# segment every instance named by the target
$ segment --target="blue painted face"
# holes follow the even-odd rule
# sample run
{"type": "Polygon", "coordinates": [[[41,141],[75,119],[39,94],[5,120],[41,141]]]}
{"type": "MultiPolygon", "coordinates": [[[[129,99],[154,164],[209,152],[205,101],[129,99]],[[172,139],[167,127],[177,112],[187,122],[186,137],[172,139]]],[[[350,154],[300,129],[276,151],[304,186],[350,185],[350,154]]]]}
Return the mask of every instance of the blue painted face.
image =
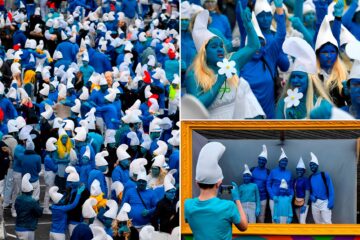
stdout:
{"type": "Polygon", "coordinates": [[[304,175],[305,171],[305,169],[301,168],[296,168],[296,173],[298,177],[302,177],[304,175]]]}
{"type": "Polygon", "coordinates": [[[316,20],[316,17],[315,12],[309,12],[305,14],[304,13],[303,19],[304,25],[307,26],[313,26],[316,20]]]}
{"type": "Polygon", "coordinates": [[[270,28],[272,20],[273,17],[271,12],[267,12],[263,11],[256,16],[259,26],[262,31],[268,31],[270,28]]]}
{"type": "Polygon", "coordinates": [[[359,107],[360,105],[360,79],[351,79],[350,84],[350,93],[351,101],[353,105],[359,107]]]}
{"type": "Polygon", "coordinates": [[[150,134],[150,138],[153,140],[158,139],[160,136],[160,132],[151,132],[150,134]]]}
{"type": "Polygon", "coordinates": [[[102,93],[105,93],[108,88],[108,85],[100,85],[100,89],[102,93]]]}
{"type": "Polygon", "coordinates": [[[280,196],[286,196],[288,193],[288,189],[283,188],[279,188],[279,192],[280,196]]]}
{"type": "Polygon", "coordinates": [[[97,168],[99,169],[97,170],[99,170],[104,173],[108,171],[108,166],[101,166],[97,168]]]}
{"type": "Polygon", "coordinates": [[[279,166],[281,169],[285,169],[286,168],[288,163],[288,159],[284,158],[279,161],[279,166]]]}
{"type": "Polygon", "coordinates": [[[88,164],[89,160],[90,159],[86,156],[83,156],[82,159],[82,164],[84,165],[88,164]]]}
{"type": "Polygon", "coordinates": [[[290,81],[290,85],[292,89],[298,88],[300,90],[298,91],[302,93],[305,95],[307,91],[308,85],[308,77],[307,73],[299,71],[293,71],[291,74],[289,81],[290,81]]]}
{"type": "Polygon", "coordinates": [[[309,163],[311,171],[314,173],[316,173],[318,169],[318,165],[316,163],[310,162],[310,165],[309,163]]]}
{"type": "Polygon", "coordinates": [[[72,137],[72,131],[70,130],[66,130],[67,135],[70,137],[72,137]]]}
{"type": "Polygon", "coordinates": [[[267,160],[266,158],[262,157],[258,157],[258,167],[263,168],[266,166],[267,160]]]}
{"type": "Polygon", "coordinates": [[[151,173],[152,177],[157,178],[160,174],[160,168],[158,167],[152,167],[151,169],[151,173]]]}
{"type": "Polygon", "coordinates": [[[68,138],[68,136],[67,135],[63,135],[61,138],[61,141],[63,145],[66,145],[68,138]]]}
{"type": "Polygon", "coordinates": [[[325,70],[326,71],[331,71],[334,64],[337,59],[338,53],[337,48],[333,45],[331,43],[327,43],[321,47],[318,53],[318,55],[320,63],[321,68],[325,70]]]}
{"type": "Polygon", "coordinates": [[[139,191],[143,191],[146,190],[147,182],[148,181],[143,180],[139,180],[135,183],[137,184],[137,188],[139,191]]]}
{"type": "Polygon", "coordinates": [[[209,40],[208,44],[206,46],[206,60],[208,65],[212,66],[216,66],[217,62],[222,61],[225,55],[225,52],[222,40],[221,39],[217,37],[213,37],[213,38],[209,40]]]}
{"type": "Polygon", "coordinates": [[[166,192],[165,193],[165,197],[169,200],[173,200],[176,196],[176,191],[175,189],[171,189],[166,192]]]}
{"type": "Polygon", "coordinates": [[[86,68],[88,66],[89,62],[87,61],[82,61],[83,64],[86,68]]]}
{"type": "Polygon", "coordinates": [[[250,183],[252,179],[252,176],[249,174],[247,173],[243,175],[243,182],[246,184],[250,183]]]}
{"type": "Polygon", "coordinates": [[[67,182],[67,185],[72,189],[77,189],[79,187],[80,183],[81,182],[69,182],[71,181],[67,182]]]}
{"type": "Polygon", "coordinates": [[[124,159],[126,160],[123,160],[119,162],[120,166],[124,169],[129,169],[130,162],[129,159],[124,159]]]}
{"type": "Polygon", "coordinates": [[[106,217],[105,216],[103,221],[104,225],[106,228],[110,228],[112,225],[113,219],[106,217]]]}
{"type": "Polygon", "coordinates": [[[189,23],[190,23],[189,19],[181,19],[181,30],[183,31],[187,31],[189,27],[189,23]]]}

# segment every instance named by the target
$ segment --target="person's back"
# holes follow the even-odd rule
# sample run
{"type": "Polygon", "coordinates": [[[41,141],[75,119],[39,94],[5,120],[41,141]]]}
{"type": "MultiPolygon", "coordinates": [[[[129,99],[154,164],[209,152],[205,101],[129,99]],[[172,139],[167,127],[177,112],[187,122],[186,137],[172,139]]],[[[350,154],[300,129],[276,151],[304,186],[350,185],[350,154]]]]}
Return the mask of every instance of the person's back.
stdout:
{"type": "Polygon", "coordinates": [[[38,218],[41,217],[43,210],[40,206],[39,204],[31,195],[27,194],[22,194],[16,198],[15,205],[16,212],[17,216],[16,221],[16,231],[33,231],[37,228],[38,218]]]}
{"type": "Polygon", "coordinates": [[[21,163],[22,169],[22,174],[29,173],[31,174],[30,182],[32,182],[32,183],[39,180],[39,174],[41,170],[41,157],[33,151],[29,150],[26,150],[24,155],[23,160],[21,163]]]}
{"type": "Polygon", "coordinates": [[[197,198],[191,199],[187,199],[184,204],[185,212],[185,219],[189,224],[191,228],[194,235],[195,240],[200,240],[204,239],[209,240],[213,239],[216,240],[226,239],[227,240],[232,239],[232,224],[240,224],[240,216],[237,207],[233,201],[220,199],[216,197],[203,201],[202,201],[197,198]]]}

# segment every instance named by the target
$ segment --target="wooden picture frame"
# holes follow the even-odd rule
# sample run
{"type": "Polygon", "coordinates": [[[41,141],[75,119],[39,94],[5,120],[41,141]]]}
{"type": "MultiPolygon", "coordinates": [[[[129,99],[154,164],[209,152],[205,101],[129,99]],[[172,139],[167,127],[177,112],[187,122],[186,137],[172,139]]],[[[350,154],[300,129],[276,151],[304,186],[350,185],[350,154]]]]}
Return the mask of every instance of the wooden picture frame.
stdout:
{"type": "MultiPolygon", "coordinates": [[[[192,132],[198,130],[286,130],[360,130],[360,122],[354,121],[202,121],[204,120],[197,121],[193,120],[191,121],[182,121],[181,126],[181,206],[184,206],[185,199],[192,198],[192,186],[194,170],[192,168],[192,132]]],[[[360,235],[360,225],[356,224],[333,224],[329,225],[315,224],[258,224],[249,224],[247,232],[241,232],[233,225],[233,234],[236,235],[322,235],[360,235]]],[[[192,234],[190,227],[184,220],[184,212],[182,207],[181,212],[181,233],[184,235],[192,234]]],[[[358,139],[358,150],[360,141],[358,139]]]]}

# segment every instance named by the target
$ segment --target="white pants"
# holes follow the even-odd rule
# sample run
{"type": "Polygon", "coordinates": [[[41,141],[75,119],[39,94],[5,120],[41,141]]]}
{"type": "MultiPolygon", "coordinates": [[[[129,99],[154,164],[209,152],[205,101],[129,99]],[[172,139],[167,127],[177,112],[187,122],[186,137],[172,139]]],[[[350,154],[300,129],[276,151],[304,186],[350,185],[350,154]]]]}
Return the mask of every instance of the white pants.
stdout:
{"type": "Polygon", "coordinates": [[[266,210],[267,200],[263,200],[259,203],[261,204],[260,214],[257,218],[257,223],[263,223],[265,222],[265,218],[266,210]]]}
{"type": "Polygon", "coordinates": [[[297,207],[295,208],[295,212],[296,214],[300,224],[306,224],[306,220],[308,212],[309,206],[307,205],[302,206],[306,208],[304,213],[301,213],[301,208],[303,207],[297,207]]]}
{"type": "Polygon", "coordinates": [[[50,171],[45,171],[44,173],[44,177],[46,186],[44,200],[44,208],[47,209],[49,208],[49,204],[50,200],[49,190],[54,184],[56,174],[54,172],[50,171]]]}
{"type": "Polygon", "coordinates": [[[33,231],[16,231],[16,234],[19,240],[35,240],[35,232],[33,231]]]}
{"type": "Polygon", "coordinates": [[[50,232],[50,234],[49,239],[52,240],[64,240],[66,239],[65,234],[60,233],[56,233],[50,232]]]}
{"type": "Polygon", "coordinates": [[[22,174],[14,171],[13,174],[13,180],[14,184],[13,184],[12,201],[12,211],[15,211],[15,201],[17,197],[20,193],[22,177],[22,174]]]}
{"type": "Polygon", "coordinates": [[[111,200],[111,189],[112,181],[111,177],[105,177],[106,182],[108,191],[107,195],[109,200],[110,198],[111,200]]]}
{"type": "Polygon", "coordinates": [[[13,169],[9,168],[7,172],[7,174],[5,178],[5,182],[4,197],[4,201],[3,205],[5,206],[9,206],[11,204],[13,187],[14,183],[13,182],[13,169]]]}
{"type": "Polygon", "coordinates": [[[271,211],[271,215],[272,221],[274,224],[273,217],[274,203],[274,201],[270,199],[269,202],[269,206],[271,211]]]}
{"type": "Polygon", "coordinates": [[[37,201],[39,200],[40,196],[40,184],[38,179],[37,181],[36,181],[30,184],[32,185],[34,189],[32,195],[33,198],[37,201]]]}
{"type": "Polygon", "coordinates": [[[327,207],[328,203],[328,200],[323,200],[317,199],[315,203],[312,203],[312,212],[313,218],[316,224],[330,224],[333,222],[331,221],[332,211],[327,207]]]}
{"type": "Polygon", "coordinates": [[[42,19],[45,20],[45,18],[47,14],[47,4],[46,6],[47,0],[40,0],[40,6],[42,19]]]}
{"type": "Polygon", "coordinates": [[[4,189],[5,183],[5,179],[1,180],[0,181],[0,197],[4,196],[4,189]]]}
{"type": "Polygon", "coordinates": [[[105,136],[104,145],[107,146],[107,144],[112,143],[114,143],[116,141],[115,138],[116,130],[112,129],[107,129],[105,132],[105,136]]]}
{"type": "Polygon", "coordinates": [[[96,125],[100,131],[103,136],[104,133],[104,129],[105,131],[104,126],[104,122],[102,118],[100,117],[96,117],[96,125]]]}
{"type": "Polygon", "coordinates": [[[256,203],[254,202],[242,202],[241,204],[245,213],[247,217],[248,223],[256,223],[256,203]]]}
{"type": "Polygon", "coordinates": [[[288,217],[280,216],[280,224],[287,224],[287,221],[288,217]]]}
{"type": "Polygon", "coordinates": [[[68,224],[69,237],[70,236],[71,236],[73,231],[77,225],[73,224],[68,224]]]}

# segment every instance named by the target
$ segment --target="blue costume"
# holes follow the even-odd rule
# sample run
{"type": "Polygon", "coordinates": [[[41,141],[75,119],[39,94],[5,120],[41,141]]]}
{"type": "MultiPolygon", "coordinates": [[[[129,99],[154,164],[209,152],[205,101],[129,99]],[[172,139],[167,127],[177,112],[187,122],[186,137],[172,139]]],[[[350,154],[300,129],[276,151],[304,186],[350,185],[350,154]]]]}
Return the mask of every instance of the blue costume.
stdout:
{"type": "Polygon", "coordinates": [[[18,30],[14,32],[13,37],[13,45],[19,44],[19,43],[21,44],[21,48],[24,48],[25,46],[25,45],[27,38],[24,32],[25,31],[18,30]]]}
{"type": "Polygon", "coordinates": [[[64,41],[57,45],[57,47],[56,50],[61,52],[63,56],[63,60],[67,60],[71,62],[75,62],[77,61],[76,56],[79,50],[79,46],[76,44],[69,41],[64,41]]]}
{"type": "MultiPolygon", "coordinates": [[[[270,198],[271,199],[275,198],[274,197],[279,195],[279,189],[281,182],[282,179],[285,179],[289,186],[292,186],[292,176],[290,171],[286,170],[282,170],[278,167],[274,168],[276,169],[271,170],[267,180],[267,188],[270,198]]],[[[290,195],[293,196],[293,189],[290,188],[289,191],[290,195]]]]}
{"type": "Polygon", "coordinates": [[[210,24],[209,25],[210,28],[215,28],[219,30],[226,38],[226,39],[231,40],[232,38],[232,33],[230,25],[228,18],[224,15],[216,12],[215,11],[211,11],[210,14],[210,16],[212,20],[210,24]]]}
{"type": "Polygon", "coordinates": [[[256,184],[258,187],[258,188],[260,195],[260,201],[265,200],[268,198],[268,192],[267,194],[266,184],[269,173],[270,172],[269,169],[265,168],[263,168],[255,167],[251,169],[252,175],[252,182],[256,184]]]}
{"type": "Polygon", "coordinates": [[[107,185],[106,183],[104,174],[99,170],[98,169],[94,169],[90,171],[88,179],[87,188],[88,189],[90,189],[92,182],[96,179],[100,182],[100,186],[102,191],[104,194],[104,198],[107,198],[107,191],[108,193],[107,185]]]}
{"type": "Polygon", "coordinates": [[[275,196],[274,199],[274,214],[273,219],[275,223],[291,223],[291,222],[293,215],[292,205],[291,200],[292,202],[292,196],[275,196]],[[281,217],[286,217],[286,219],[285,221],[281,221],[281,217]]]}
{"type": "Polygon", "coordinates": [[[4,113],[4,118],[3,122],[6,123],[10,119],[15,119],[18,115],[17,111],[16,110],[13,105],[8,98],[3,97],[2,99],[0,96],[0,107],[4,113]]]}
{"type": "Polygon", "coordinates": [[[129,175],[129,170],[127,169],[121,169],[123,168],[119,165],[115,167],[112,173],[112,182],[119,181],[123,184],[127,183],[130,180],[129,175]]]}
{"type": "Polygon", "coordinates": [[[38,181],[39,179],[39,174],[41,170],[41,157],[33,151],[27,150],[24,153],[21,163],[22,171],[22,175],[26,175],[24,174],[29,173],[31,174],[31,177],[29,181],[32,183],[38,181]]]}
{"type": "Polygon", "coordinates": [[[126,17],[131,19],[135,17],[136,14],[138,14],[138,4],[136,0],[126,0],[128,1],[123,1],[120,8],[120,12],[122,12],[124,13],[126,17]]]}
{"type": "Polygon", "coordinates": [[[322,172],[318,172],[312,175],[311,174],[310,180],[311,192],[310,199],[314,202],[318,199],[322,200],[326,200],[326,198],[329,202],[328,205],[331,206],[329,207],[334,206],[334,189],[330,176],[326,173],[324,173],[328,189],[326,189],[325,184],[322,178],[321,173],[322,172]]]}
{"type": "Polygon", "coordinates": [[[23,194],[17,197],[15,203],[15,207],[17,215],[16,221],[15,230],[20,232],[23,231],[35,231],[37,227],[38,222],[38,218],[42,216],[43,209],[40,207],[39,202],[32,198],[31,194],[24,194],[23,192],[23,194]]]}
{"type": "Polygon", "coordinates": [[[112,71],[112,67],[110,62],[107,56],[103,53],[97,51],[90,47],[88,47],[89,60],[89,65],[90,65],[94,68],[95,72],[100,73],[98,74],[104,73],[107,71],[112,71]]]}

